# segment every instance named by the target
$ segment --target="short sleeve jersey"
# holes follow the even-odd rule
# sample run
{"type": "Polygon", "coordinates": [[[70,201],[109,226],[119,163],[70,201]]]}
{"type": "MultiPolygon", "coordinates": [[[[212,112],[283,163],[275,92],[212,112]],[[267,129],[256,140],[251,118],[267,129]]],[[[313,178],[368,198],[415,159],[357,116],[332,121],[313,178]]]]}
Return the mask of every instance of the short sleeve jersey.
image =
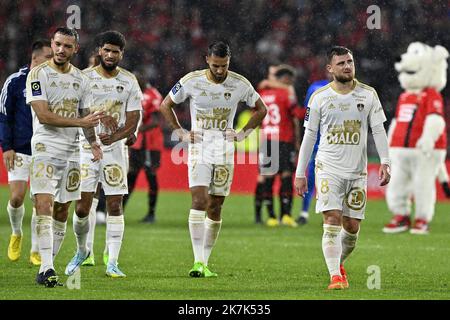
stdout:
{"type": "Polygon", "coordinates": [[[234,72],[229,71],[225,80],[221,83],[216,83],[209,79],[207,75],[207,69],[195,71],[188,74],[176,83],[169,94],[174,103],[179,104],[189,99],[190,112],[191,118],[191,130],[203,132],[203,140],[198,147],[192,148],[189,154],[190,160],[196,154],[200,152],[203,156],[202,160],[205,162],[218,164],[233,161],[234,149],[234,143],[224,140],[224,132],[228,129],[232,129],[235,115],[239,103],[243,102],[250,107],[254,107],[259,96],[249,81],[244,77],[234,72]]]}
{"type": "MultiPolygon", "coordinates": [[[[58,115],[65,118],[78,118],[80,109],[89,107],[90,94],[89,81],[87,77],[83,75],[82,71],[71,65],[68,72],[64,73],[57,70],[47,61],[32,69],[28,75],[26,86],[26,102],[31,103],[34,101],[47,101],[49,110],[58,115]]],[[[40,123],[32,108],[33,122],[32,155],[42,155],[65,160],[77,160],[79,157],[79,131],[77,127],[57,127],[40,123]]]]}
{"type": "Polygon", "coordinates": [[[337,93],[329,84],[318,90],[312,95],[308,105],[304,124],[305,128],[320,132],[321,137],[316,160],[316,165],[329,172],[346,179],[356,179],[367,174],[367,140],[368,128],[382,124],[386,119],[383,109],[375,89],[356,80],[355,81],[353,90],[346,94],[337,93]]]}
{"type": "MultiPolygon", "coordinates": [[[[118,67],[118,73],[115,77],[107,78],[102,75],[99,70],[100,66],[89,68],[82,72],[90,79],[91,100],[90,109],[91,112],[102,111],[107,115],[111,116],[117,121],[119,128],[125,126],[126,116],[126,112],[142,110],[141,99],[142,101],[142,93],[135,76],[130,72],[122,68],[118,67]]],[[[83,151],[89,151],[90,147],[83,134],[82,136],[81,143],[83,151]]],[[[103,151],[108,150],[124,143],[124,141],[117,141],[110,145],[102,147],[103,151]]],[[[100,123],[96,130],[97,133],[109,133],[104,126],[100,123]]]]}

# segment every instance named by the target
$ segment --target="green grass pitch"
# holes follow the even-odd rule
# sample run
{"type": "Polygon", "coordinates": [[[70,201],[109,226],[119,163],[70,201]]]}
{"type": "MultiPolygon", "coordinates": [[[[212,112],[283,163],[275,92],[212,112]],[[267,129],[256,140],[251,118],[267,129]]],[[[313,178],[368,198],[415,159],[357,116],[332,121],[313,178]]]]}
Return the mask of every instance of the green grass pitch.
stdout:
{"type": "MultiPolygon", "coordinates": [[[[210,260],[211,269],[220,275],[214,279],[194,279],[187,276],[193,260],[187,222],[190,199],[189,193],[161,193],[158,202],[157,223],[153,225],[139,223],[146,211],[146,194],[137,191],[131,198],[125,214],[126,222],[124,240],[119,260],[121,268],[128,276],[124,279],[110,279],[105,276],[105,268],[101,260],[105,237],[105,226],[97,226],[95,246],[96,266],[81,268],[80,290],[71,290],[66,286],[50,289],[36,285],[34,279],[38,269],[27,262],[30,245],[30,201],[26,203],[27,211],[24,222],[24,240],[21,259],[17,262],[10,262],[6,255],[10,232],[8,217],[6,211],[7,189],[3,186],[0,190],[1,213],[0,218],[0,299],[90,299],[217,300],[237,299],[274,300],[319,299],[449,299],[450,271],[449,267],[450,251],[450,207],[448,203],[438,203],[430,235],[426,236],[411,235],[407,233],[398,235],[384,235],[381,231],[382,226],[390,218],[385,201],[368,201],[366,219],[363,223],[357,247],[346,264],[350,283],[350,290],[327,292],[328,276],[321,249],[321,216],[313,214],[308,225],[294,229],[285,227],[270,228],[253,224],[253,200],[251,196],[232,195],[227,198],[223,210],[223,226],[210,260]],[[380,271],[380,289],[369,289],[367,285],[369,277],[375,275],[367,273],[369,266],[378,266],[380,271]]],[[[65,240],[54,265],[63,283],[68,278],[63,275],[65,266],[74,253],[75,241],[70,217],[65,240]]],[[[297,215],[300,202],[296,197],[293,212],[297,215]]]]}

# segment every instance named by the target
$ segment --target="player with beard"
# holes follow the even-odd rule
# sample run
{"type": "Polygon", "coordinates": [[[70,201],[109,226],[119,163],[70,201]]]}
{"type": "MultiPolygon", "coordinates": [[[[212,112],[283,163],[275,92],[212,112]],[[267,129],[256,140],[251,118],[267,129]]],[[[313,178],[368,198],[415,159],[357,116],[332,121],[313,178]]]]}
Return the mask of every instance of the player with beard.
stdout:
{"type": "Polygon", "coordinates": [[[206,57],[207,69],[200,70],[189,73],[178,81],[163,101],[160,109],[162,114],[179,139],[189,143],[188,168],[188,177],[192,200],[188,221],[194,256],[194,265],[189,272],[190,277],[215,277],[218,275],[209,269],[208,261],[219,234],[222,223],[221,213],[223,203],[230,192],[234,167],[234,141],[242,141],[255,128],[260,125],[267,112],[267,107],[249,81],[241,75],[228,70],[231,57],[231,51],[228,45],[221,41],[216,41],[209,45],[206,57]],[[252,116],[242,130],[235,134],[233,128],[233,121],[237,107],[241,101],[255,110],[252,116]],[[190,102],[191,126],[190,132],[181,127],[173,109],[176,104],[180,104],[188,98],[190,102]]]}
{"type": "Polygon", "coordinates": [[[79,70],[69,62],[79,48],[79,39],[76,30],[65,27],[59,27],[55,32],[51,40],[51,45],[54,55],[52,59],[32,69],[28,75],[26,86],[26,101],[31,104],[33,117],[32,158],[30,173],[30,189],[35,205],[37,217],[36,227],[41,264],[36,280],[37,283],[50,287],[55,287],[59,282],[53,264],[54,258],[58,252],[64,237],[68,210],[72,201],[80,198],[79,132],[77,128],[82,127],[90,145],[91,149],[90,161],[99,161],[102,157],[102,152],[96,138],[94,127],[98,124],[103,114],[90,114],[88,106],[90,99],[89,79],[79,70]]]}
{"type": "Polygon", "coordinates": [[[328,52],[327,70],[334,77],[332,82],[314,92],[309,101],[305,118],[305,135],[300,149],[296,174],[295,185],[298,194],[302,196],[308,191],[307,181],[305,171],[313,150],[320,129],[321,137],[316,158],[316,188],[317,192],[316,213],[323,213],[323,225],[322,250],[331,279],[328,289],[346,289],[349,285],[343,264],[355,247],[358,236],[360,223],[364,216],[366,201],[367,177],[367,133],[370,126],[381,162],[379,172],[380,186],[386,185],[390,180],[387,136],[383,124],[387,120],[375,89],[356,80],[353,54],[349,49],[335,45],[328,52]]]}
{"type": "Polygon", "coordinates": [[[127,173],[127,157],[124,146],[126,139],[135,132],[142,109],[141,105],[142,93],[135,76],[128,71],[118,66],[123,57],[125,44],[125,37],[117,31],[107,31],[99,35],[98,42],[100,65],[85,70],[84,74],[89,78],[92,97],[91,112],[104,112],[106,116],[112,117],[118,124],[117,131],[109,124],[100,123],[96,130],[101,141],[104,158],[99,163],[92,163],[89,157],[90,147],[89,143],[82,137],[80,142],[81,146],[81,199],[77,203],[73,222],[77,241],[77,252],[65,269],[65,275],[72,275],[90,255],[87,245],[87,236],[89,228],[78,231],[76,226],[80,224],[85,225],[88,220],[93,198],[99,181],[102,185],[106,196],[106,206],[108,214],[106,221],[106,238],[108,257],[106,275],[115,278],[125,277],[124,273],[119,269],[117,262],[122,242],[124,230],[124,220],[122,203],[124,194],[128,194],[127,173]]]}

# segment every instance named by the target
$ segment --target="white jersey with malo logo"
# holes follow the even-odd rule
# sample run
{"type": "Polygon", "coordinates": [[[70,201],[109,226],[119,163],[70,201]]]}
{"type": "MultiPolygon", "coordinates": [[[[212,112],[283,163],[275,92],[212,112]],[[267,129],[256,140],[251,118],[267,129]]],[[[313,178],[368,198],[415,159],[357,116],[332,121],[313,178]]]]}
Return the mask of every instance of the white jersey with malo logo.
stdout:
{"type": "Polygon", "coordinates": [[[383,123],[386,119],[383,109],[375,89],[355,80],[353,90],[345,95],[334,90],[329,84],[316,91],[310,98],[305,119],[305,127],[316,131],[320,129],[320,142],[316,159],[316,165],[323,170],[334,174],[346,179],[355,179],[367,174],[367,142],[368,126],[373,127],[383,123]]]}
{"type": "Polygon", "coordinates": [[[200,132],[204,135],[202,143],[190,144],[189,157],[189,162],[194,159],[198,162],[217,164],[233,163],[234,159],[234,143],[225,140],[224,136],[225,130],[233,128],[233,121],[236,113],[237,107],[240,102],[244,102],[248,107],[254,107],[259,96],[249,81],[244,77],[234,72],[229,71],[225,80],[221,83],[214,83],[207,75],[207,69],[192,72],[183,77],[172,89],[169,94],[173,102],[177,104],[181,103],[187,99],[190,99],[191,130],[200,132]]]}
{"type": "MultiPolygon", "coordinates": [[[[68,72],[62,73],[52,66],[51,62],[47,61],[31,70],[27,77],[26,90],[26,102],[30,103],[34,101],[47,101],[49,110],[59,116],[66,118],[75,118],[79,117],[79,110],[83,108],[87,108],[90,98],[89,80],[81,73],[83,72],[70,64],[68,72]]],[[[32,155],[42,155],[65,160],[69,159],[77,161],[79,157],[79,135],[78,127],[57,127],[40,123],[32,108],[33,120],[33,136],[31,141],[32,149],[32,155]]]]}
{"type": "MultiPolygon", "coordinates": [[[[126,112],[142,110],[141,99],[142,101],[142,93],[136,78],[131,72],[119,67],[117,69],[118,72],[116,76],[109,78],[104,77],[99,70],[100,66],[84,69],[83,72],[90,80],[91,99],[90,108],[90,112],[103,111],[107,115],[111,116],[117,121],[119,128],[125,126],[126,116],[126,112]]],[[[90,152],[90,146],[82,132],[81,141],[82,151],[90,152]]],[[[103,151],[109,150],[124,143],[124,140],[117,141],[110,145],[102,147],[103,151]]],[[[109,133],[104,126],[100,123],[96,129],[96,133],[109,133]]]]}

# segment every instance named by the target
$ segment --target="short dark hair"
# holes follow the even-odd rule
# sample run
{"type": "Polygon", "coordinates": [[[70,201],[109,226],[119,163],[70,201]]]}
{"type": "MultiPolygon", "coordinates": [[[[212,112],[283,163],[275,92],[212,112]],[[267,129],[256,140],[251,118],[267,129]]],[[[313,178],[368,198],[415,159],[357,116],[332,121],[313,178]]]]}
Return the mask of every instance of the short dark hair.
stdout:
{"type": "Polygon", "coordinates": [[[334,46],[330,48],[327,53],[328,62],[329,64],[332,60],[333,56],[338,55],[338,56],[342,55],[349,54],[353,55],[353,52],[349,49],[345,47],[341,46],[334,46]]]}
{"type": "Polygon", "coordinates": [[[293,78],[297,75],[296,74],[295,70],[292,66],[285,64],[283,64],[278,66],[278,70],[275,72],[275,76],[276,78],[280,78],[286,75],[293,78]]]}
{"type": "Polygon", "coordinates": [[[125,48],[126,42],[125,38],[123,34],[117,31],[111,30],[109,30],[102,33],[96,37],[97,39],[97,47],[102,48],[105,44],[109,44],[119,46],[121,51],[125,48]]]}
{"type": "Polygon", "coordinates": [[[209,56],[214,55],[222,58],[227,57],[231,57],[231,50],[228,44],[223,41],[215,41],[209,45],[207,55],[209,56]]]}
{"type": "Polygon", "coordinates": [[[42,50],[43,47],[50,47],[51,49],[51,44],[50,40],[46,39],[39,39],[35,41],[34,41],[31,48],[32,53],[34,53],[37,51],[42,50]]]}
{"type": "Polygon", "coordinates": [[[77,31],[76,30],[76,29],[65,27],[58,27],[55,31],[52,37],[53,38],[58,33],[68,36],[74,37],[77,44],[79,41],[79,36],[77,31]]]}

